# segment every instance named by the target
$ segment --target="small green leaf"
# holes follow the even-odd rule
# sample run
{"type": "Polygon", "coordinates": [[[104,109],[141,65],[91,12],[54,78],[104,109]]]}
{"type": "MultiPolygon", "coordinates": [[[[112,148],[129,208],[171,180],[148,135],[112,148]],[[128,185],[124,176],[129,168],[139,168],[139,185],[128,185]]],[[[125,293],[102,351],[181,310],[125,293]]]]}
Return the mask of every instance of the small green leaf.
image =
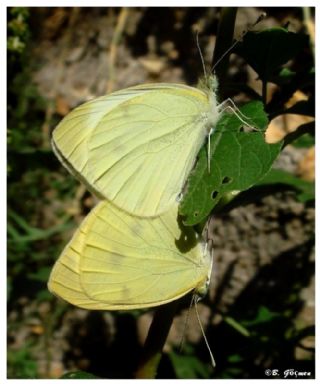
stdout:
{"type": "Polygon", "coordinates": [[[8,243],[14,243],[31,242],[46,239],[58,233],[60,233],[73,227],[73,223],[68,222],[66,221],[70,218],[66,216],[65,220],[60,224],[48,229],[37,228],[30,226],[28,222],[22,217],[11,209],[8,209],[8,243]]]}
{"type": "Polygon", "coordinates": [[[242,322],[246,327],[258,325],[269,322],[275,319],[275,318],[279,318],[281,315],[275,312],[270,311],[267,307],[263,306],[259,306],[258,312],[256,316],[253,320],[246,320],[248,321],[243,320],[242,322]]]}
{"type": "Polygon", "coordinates": [[[36,295],[36,299],[39,301],[48,301],[52,300],[53,296],[51,292],[50,293],[47,289],[43,289],[43,290],[38,291],[36,295]]]}
{"type": "Polygon", "coordinates": [[[282,68],[279,72],[276,82],[276,84],[287,84],[294,79],[297,74],[296,72],[288,68],[282,68]]]}
{"type": "Polygon", "coordinates": [[[246,328],[233,318],[229,316],[226,316],[224,319],[224,321],[241,334],[246,337],[248,337],[250,336],[250,332],[246,328]]]}
{"type": "Polygon", "coordinates": [[[309,143],[311,138],[311,141],[313,136],[313,143],[314,145],[315,127],[315,123],[313,120],[312,122],[306,123],[301,125],[293,131],[289,133],[284,137],[283,142],[284,142],[283,147],[284,147],[289,144],[295,144],[304,136],[309,136],[309,143]]]}
{"type": "Polygon", "coordinates": [[[43,267],[33,273],[30,273],[26,276],[32,280],[43,282],[47,282],[50,272],[52,268],[50,267],[43,267]]]}
{"type": "Polygon", "coordinates": [[[315,145],[315,139],[314,135],[308,134],[304,134],[292,142],[292,145],[297,148],[309,148],[315,145]]]}
{"type": "Polygon", "coordinates": [[[227,359],[229,363],[238,363],[243,361],[244,360],[243,357],[237,354],[236,354],[229,356],[227,359]]]}
{"type": "Polygon", "coordinates": [[[277,184],[286,185],[290,188],[295,189],[298,193],[298,200],[304,203],[315,199],[315,186],[314,182],[307,181],[295,176],[290,173],[283,170],[277,169],[273,169],[256,185],[259,186],[272,185],[277,184]]]}
{"type": "Polygon", "coordinates": [[[74,372],[69,372],[60,377],[60,379],[97,379],[100,378],[90,373],[82,371],[76,371],[74,372]]]}
{"type": "Polygon", "coordinates": [[[177,379],[186,379],[205,378],[209,378],[210,372],[208,366],[194,356],[188,355],[184,355],[178,354],[173,351],[169,353],[169,356],[174,368],[177,379]]]}
{"type": "Polygon", "coordinates": [[[267,144],[264,139],[264,130],[268,121],[261,102],[251,102],[241,108],[241,112],[256,130],[251,132],[239,132],[244,123],[234,114],[225,115],[219,122],[216,131],[211,137],[211,150],[210,173],[208,171],[207,144],[201,149],[197,163],[187,182],[187,191],[179,208],[179,212],[184,218],[184,225],[194,225],[200,223],[210,212],[223,197],[229,196],[249,188],[259,181],[270,169],[280,151],[282,143],[272,144],[267,144]]]}

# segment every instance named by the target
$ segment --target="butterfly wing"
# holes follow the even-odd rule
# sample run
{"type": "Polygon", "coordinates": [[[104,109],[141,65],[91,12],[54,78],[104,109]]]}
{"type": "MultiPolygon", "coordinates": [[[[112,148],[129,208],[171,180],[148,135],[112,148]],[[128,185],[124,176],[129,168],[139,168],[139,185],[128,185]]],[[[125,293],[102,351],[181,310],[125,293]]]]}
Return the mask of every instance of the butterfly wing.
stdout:
{"type": "Polygon", "coordinates": [[[55,151],[62,161],[73,174],[86,183],[89,188],[99,196],[107,199],[128,212],[140,216],[156,216],[168,210],[174,203],[194,163],[198,152],[207,133],[205,117],[210,105],[207,94],[195,88],[174,84],[150,84],[130,88],[105,96],[84,104],[67,115],[53,132],[53,144],[55,151]]]}
{"type": "Polygon", "coordinates": [[[209,257],[203,250],[193,229],[187,227],[182,233],[177,220],[177,205],[161,216],[149,219],[134,217],[118,209],[107,201],[103,201],[89,214],[64,250],[56,263],[50,276],[48,286],[51,291],[67,301],[77,306],[89,309],[124,310],[157,306],[174,300],[194,289],[201,289],[206,284],[211,267],[209,257]]]}

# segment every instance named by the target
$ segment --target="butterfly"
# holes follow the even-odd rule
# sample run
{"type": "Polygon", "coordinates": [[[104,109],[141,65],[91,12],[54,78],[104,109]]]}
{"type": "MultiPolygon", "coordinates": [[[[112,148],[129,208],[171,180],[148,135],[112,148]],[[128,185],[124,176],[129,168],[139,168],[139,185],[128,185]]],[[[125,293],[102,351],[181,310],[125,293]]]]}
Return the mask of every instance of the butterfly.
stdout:
{"type": "Polygon", "coordinates": [[[153,218],[137,218],[118,208],[104,199],[86,217],[69,242],[56,262],[49,278],[48,287],[51,292],[72,304],[87,309],[114,310],[127,310],[157,306],[177,299],[192,291],[202,297],[208,289],[211,271],[211,258],[206,248],[202,245],[196,232],[190,227],[184,227],[177,218],[178,214],[178,203],[164,214],[153,218]]]}
{"type": "Polygon", "coordinates": [[[55,153],[68,170],[86,185],[88,189],[102,199],[106,199],[131,214],[143,217],[155,217],[169,210],[177,201],[188,176],[195,163],[197,155],[206,138],[213,130],[222,113],[226,108],[225,103],[218,104],[215,93],[217,86],[215,77],[211,75],[200,89],[184,85],[164,83],[133,86],[95,99],[81,105],[69,113],[54,130],[52,136],[52,143],[55,153]]]}

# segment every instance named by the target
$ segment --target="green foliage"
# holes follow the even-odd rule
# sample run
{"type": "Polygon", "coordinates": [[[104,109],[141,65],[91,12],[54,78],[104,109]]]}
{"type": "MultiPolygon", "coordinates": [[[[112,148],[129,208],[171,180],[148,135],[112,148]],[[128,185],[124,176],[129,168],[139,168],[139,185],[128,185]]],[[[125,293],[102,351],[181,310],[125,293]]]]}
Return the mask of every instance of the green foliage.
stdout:
{"type": "Polygon", "coordinates": [[[27,343],[17,350],[9,350],[7,355],[8,365],[8,378],[24,378],[33,379],[37,378],[37,365],[30,353],[31,343],[27,343]]]}
{"type": "Polygon", "coordinates": [[[266,186],[276,186],[277,189],[280,190],[284,188],[287,189],[292,189],[296,192],[297,198],[301,203],[313,202],[315,198],[315,186],[314,182],[307,181],[295,176],[288,172],[278,169],[273,169],[256,185],[261,187],[266,186]]]}
{"type": "Polygon", "coordinates": [[[98,377],[92,374],[82,371],[77,371],[73,372],[69,372],[60,377],[60,379],[98,379],[98,377]]]}
{"type": "Polygon", "coordinates": [[[242,322],[243,325],[248,327],[249,326],[251,327],[272,321],[279,316],[279,314],[271,311],[266,307],[264,306],[259,306],[258,309],[256,316],[251,320],[247,320],[242,322]]]}
{"type": "Polygon", "coordinates": [[[55,211],[59,217],[56,224],[47,226],[43,219],[44,212],[43,207],[52,204],[53,200],[46,196],[46,191],[51,190],[64,199],[72,194],[76,183],[72,178],[64,178],[51,171],[58,166],[51,151],[45,147],[48,140],[42,133],[46,105],[31,80],[28,51],[30,47],[31,33],[29,26],[29,9],[21,7],[16,7],[8,9],[8,34],[7,38],[8,54],[8,114],[8,220],[7,228],[8,244],[8,294],[15,296],[17,290],[21,289],[20,284],[15,281],[30,282],[23,289],[25,293],[33,293],[39,298],[45,297],[46,283],[50,266],[61,246],[55,238],[73,226],[64,211],[55,211]],[[39,292],[33,292],[36,287],[35,283],[42,283],[39,292]],[[68,190],[68,195],[64,194],[64,190],[68,190]],[[34,272],[28,274],[29,269],[34,272]]]}
{"type": "MultiPolygon", "coordinates": [[[[62,223],[51,227],[47,229],[39,228],[30,225],[22,216],[10,209],[9,208],[8,213],[7,236],[8,234],[8,249],[9,285],[8,294],[14,288],[18,289],[19,285],[12,285],[15,279],[22,278],[22,281],[40,282],[42,287],[41,291],[37,292],[37,295],[40,299],[41,293],[47,292],[46,284],[49,274],[51,268],[51,264],[60,248],[60,244],[50,247],[46,250],[45,244],[54,244],[54,237],[73,227],[73,224],[67,221],[67,217],[62,218],[62,223]],[[31,273],[25,273],[30,270],[34,271],[31,273]]],[[[31,294],[33,284],[27,284],[31,294]]],[[[9,187],[9,192],[12,192],[9,187]]]]}
{"type": "Polygon", "coordinates": [[[197,165],[188,180],[187,192],[180,206],[180,214],[184,216],[184,223],[188,225],[194,225],[201,222],[219,202],[222,197],[228,194],[242,191],[249,188],[260,180],[269,170],[280,151],[282,143],[274,144],[267,144],[264,139],[263,131],[267,123],[267,117],[260,102],[251,102],[241,108],[241,112],[255,129],[262,131],[243,132],[239,131],[243,124],[236,115],[226,115],[222,117],[210,139],[211,152],[210,167],[210,174],[208,170],[207,150],[204,146],[199,154],[197,165]]]}
{"type": "Polygon", "coordinates": [[[236,330],[241,334],[244,336],[248,337],[250,336],[250,332],[241,324],[239,323],[233,318],[229,316],[225,316],[224,319],[224,321],[236,330]]]}
{"type": "MultiPolygon", "coordinates": [[[[28,149],[32,151],[41,144],[42,140],[39,128],[43,123],[45,102],[39,95],[36,87],[30,80],[28,58],[28,49],[31,38],[31,33],[29,27],[29,9],[22,7],[9,8],[8,14],[7,37],[8,61],[8,127],[8,137],[9,151],[14,150],[18,151],[22,149],[25,151],[28,149]],[[33,122],[33,129],[30,129],[30,122],[33,122]]],[[[11,162],[9,158],[9,167],[11,162]]]]}
{"type": "MultiPolygon", "coordinates": [[[[30,53],[31,32],[29,25],[29,9],[22,7],[8,8],[8,32],[7,36],[8,60],[8,179],[7,199],[8,203],[7,220],[7,264],[8,270],[7,287],[8,309],[16,315],[10,320],[9,331],[13,334],[25,331],[28,326],[25,322],[31,317],[24,307],[22,315],[19,300],[22,296],[31,307],[30,297],[38,304],[44,301],[48,303],[54,299],[47,289],[47,280],[53,261],[61,250],[63,233],[73,226],[63,208],[52,209],[58,195],[60,201],[70,198],[73,193],[76,182],[71,178],[63,176],[60,166],[46,145],[49,138],[44,136],[42,132],[46,106],[31,78],[30,53]]],[[[14,347],[8,349],[8,377],[13,378],[37,378],[38,374],[37,362],[33,352],[38,348],[36,336],[31,340],[18,348],[14,347]]],[[[33,321],[36,316],[40,323],[45,320],[33,312],[33,321]]],[[[51,314],[54,318],[55,309],[51,314]]]]}
{"type": "Polygon", "coordinates": [[[180,352],[175,352],[174,350],[170,351],[169,356],[174,369],[175,373],[177,379],[195,379],[197,378],[206,379],[210,378],[210,374],[214,368],[203,362],[196,357],[195,352],[190,345],[184,349],[188,349],[188,354],[184,354],[180,352]]]}
{"type": "Polygon", "coordinates": [[[7,40],[7,48],[10,53],[16,54],[16,56],[10,56],[10,59],[13,60],[24,52],[28,40],[30,36],[30,33],[28,25],[29,13],[28,9],[23,7],[15,7],[9,9],[8,35],[7,40]]]}
{"type": "Polygon", "coordinates": [[[61,234],[73,227],[63,209],[56,209],[57,220],[53,225],[44,219],[45,211],[43,207],[48,207],[49,212],[55,196],[67,200],[73,193],[76,182],[70,177],[64,178],[60,173],[60,168],[51,151],[46,147],[49,138],[42,135],[42,127],[44,120],[46,105],[31,80],[28,50],[30,49],[31,33],[29,26],[29,9],[21,7],[8,8],[8,34],[7,38],[8,50],[8,109],[8,220],[7,228],[8,244],[8,295],[12,300],[21,288],[25,294],[33,294],[40,300],[48,299],[46,284],[50,266],[61,248],[60,242],[57,240],[61,234]],[[54,191],[51,197],[46,195],[46,191],[54,191]],[[52,172],[58,167],[59,173],[52,172]]]}
{"type": "Polygon", "coordinates": [[[27,242],[31,242],[50,238],[52,236],[58,233],[60,233],[68,229],[72,228],[72,224],[66,223],[64,222],[67,218],[63,220],[63,223],[52,227],[48,229],[35,228],[29,225],[24,219],[16,213],[9,209],[8,213],[8,217],[10,220],[8,224],[8,232],[9,236],[8,241],[10,243],[27,242]]]}
{"type": "Polygon", "coordinates": [[[300,148],[309,148],[315,145],[315,137],[309,134],[306,134],[299,137],[292,143],[295,147],[300,148]]]}
{"type": "MultiPolygon", "coordinates": [[[[302,361],[295,361],[294,355],[297,344],[297,339],[301,340],[308,335],[312,335],[314,330],[307,327],[299,330],[293,322],[289,313],[286,314],[273,311],[262,305],[252,310],[249,317],[245,310],[243,314],[239,312],[235,317],[224,318],[226,324],[235,330],[228,333],[230,338],[233,342],[229,344],[227,355],[224,361],[218,362],[216,378],[229,378],[231,379],[248,377],[248,370],[253,370],[256,364],[256,378],[264,378],[263,362],[267,361],[265,368],[271,365],[277,365],[277,369],[286,369],[287,365],[292,365],[294,360],[296,365],[302,367],[302,361]],[[241,329],[247,329],[245,335],[241,329]]],[[[303,370],[313,371],[312,362],[305,364],[303,370]]],[[[219,350],[220,358],[223,352],[219,350]]],[[[219,331],[224,334],[225,331],[219,331]]],[[[218,343],[221,339],[216,340],[218,343]]]]}

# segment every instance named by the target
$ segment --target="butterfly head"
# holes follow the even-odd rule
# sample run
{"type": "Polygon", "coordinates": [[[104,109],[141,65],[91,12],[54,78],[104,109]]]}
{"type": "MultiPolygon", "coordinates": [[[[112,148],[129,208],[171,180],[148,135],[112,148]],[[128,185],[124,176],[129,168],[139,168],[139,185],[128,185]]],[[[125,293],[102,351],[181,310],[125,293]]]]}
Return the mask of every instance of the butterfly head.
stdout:
{"type": "Polygon", "coordinates": [[[200,89],[209,94],[210,93],[216,94],[218,89],[218,80],[215,74],[211,74],[211,75],[203,77],[199,80],[198,87],[200,89]]]}

